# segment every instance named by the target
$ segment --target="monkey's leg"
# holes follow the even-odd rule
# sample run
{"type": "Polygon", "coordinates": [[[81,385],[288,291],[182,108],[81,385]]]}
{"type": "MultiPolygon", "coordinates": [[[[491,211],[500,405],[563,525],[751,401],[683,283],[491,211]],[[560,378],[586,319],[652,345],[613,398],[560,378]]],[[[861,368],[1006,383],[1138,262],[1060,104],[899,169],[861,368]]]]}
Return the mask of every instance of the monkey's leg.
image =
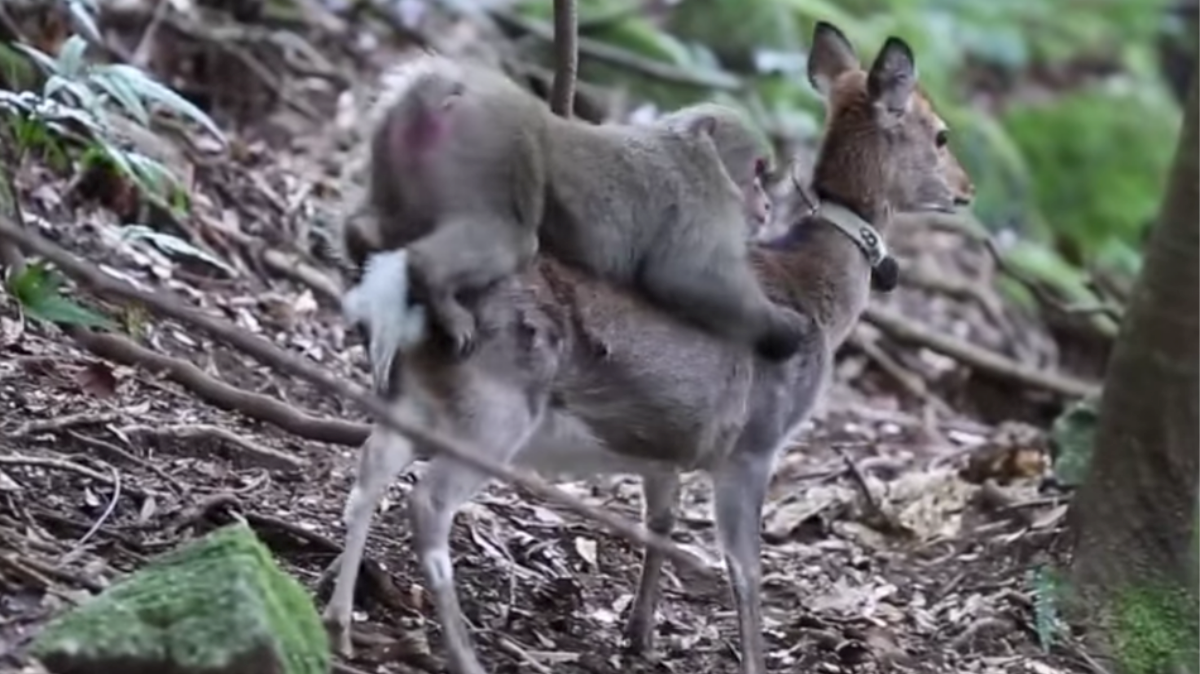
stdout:
{"type": "Polygon", "coordinates": [[[752,347],[761,356],[773,361],[783,361],[794,355],[812,329],[812,319],[787,308],[774,304],[764,293],[748,263],[744,258],[714,254],[707,256],[680,252],[666,259],[647,259],[641,268],[638,285],[651,300],[681,318],[717,336],[752,347]]]}
{"type": "Polygon", "coordinates": [[[475,316],[457,300],[456,293],[465,290],[479,290],[515,272],[531,257],[537,241],[532,232],[523,237],[516,223],[496,219],[458,218],[444,222],[428,236],[412,244],[409,248],[415,282],[422,285],[432,312],[451,341],[456,352],[465,357],[475,348],[477,328],[475,316]]]}

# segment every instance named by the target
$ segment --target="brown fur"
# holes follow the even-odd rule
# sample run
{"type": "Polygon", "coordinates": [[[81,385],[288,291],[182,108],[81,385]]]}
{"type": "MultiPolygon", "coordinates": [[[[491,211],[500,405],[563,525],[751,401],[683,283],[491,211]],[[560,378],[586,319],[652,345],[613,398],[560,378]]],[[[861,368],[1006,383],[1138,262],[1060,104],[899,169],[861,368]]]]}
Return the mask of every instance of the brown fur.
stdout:
{"type": "MultiPolygon", "coordinates": [[[[643,476],[646,526],[664,536],[672,529],[681,471],[704,470],[712,476],[716,519],[738,617],[743,674],[766,674],[759,589],[759,520],[773,461],[818,403],[830,375],[834,354],[869,301],[870,265],[854,242],[818,215],[795,222],[783,238],[751,249],[756,276],[773,300],[813,317],[816,327],[795,357],[783,363],[767,363],[713,336],[693,330],[630,291],[540,255],[530,269],[491,288],[475,305],[482,337],[478,350],[467,360],[454,359],[426,345],[403,355],[401,395],[393,405],[408,418],[476,445],[496,459],[558,475],[634,472],[643,476]],[[610,351],[599,359],[586,343],[605,343],[610,351]]],[[[827,199],[842,199],[864,213],[940,209],[970,201],[970,182],[921,129],[941,125],[920,92],[904,85],[903,78],[916,76],[907,47],[894,39],[887,42],[872,70],[890,84],[870,97],[866,76],[846,39],[830,25],[819,23],[809,73],[829,103],[826,137],[816,168],[814,188],[827,199]],[[891,194],[909,195],[920,200],[887,202],[891,194]],[[880,106],[882,96],[907,105],[880,106]]],[[[483,674],[462,623],[449,554],[449,528],[454,514],[487,480],[450,459],[434,456],[410,498],[414,542],[441,622],[450,670],[456,674],[483,674]]],[[[374,506],[392,479],[417,457],[430,457],[428,451],[378,427],[365,445],[355,487],[346,503],[347,548],[326,619],[341,649],[348,648],[348,624],[357,569],[374,506]]],[[[663,557],[648,550],[626,631],[636,648],[650,648],[663,557]]]]}

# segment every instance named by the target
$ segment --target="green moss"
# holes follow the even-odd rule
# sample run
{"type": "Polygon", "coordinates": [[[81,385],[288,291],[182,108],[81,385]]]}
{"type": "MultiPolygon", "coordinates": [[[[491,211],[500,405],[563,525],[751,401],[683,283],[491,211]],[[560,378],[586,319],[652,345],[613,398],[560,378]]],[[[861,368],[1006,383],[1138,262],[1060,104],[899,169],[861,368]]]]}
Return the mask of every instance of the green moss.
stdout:
{"type": "Polygon", "coordinates": [[[1187,666],[1191,672],[1197,672],[1197,657],[1200,653],[1197,634],[1200,625],[1195,596],[1184,588],[1156,585],[1127,590],[1119,594],[1114,604],[1112,637],[1115,653],[1123,671],[1129,674],[1159,674],[1170,671],[1185,671],[1172,668],[1187,666]]]}
{"type": "Polygon", "coordinates": [[[315,674],[329,671],[330,655],[326,634],[306,589],[280,569],[249,527],[240,524],[226,527],[164,556],[48,625],[34,645],[34,653],[54,671],[91,672],[113,671],[232,672],[315,674]]]}

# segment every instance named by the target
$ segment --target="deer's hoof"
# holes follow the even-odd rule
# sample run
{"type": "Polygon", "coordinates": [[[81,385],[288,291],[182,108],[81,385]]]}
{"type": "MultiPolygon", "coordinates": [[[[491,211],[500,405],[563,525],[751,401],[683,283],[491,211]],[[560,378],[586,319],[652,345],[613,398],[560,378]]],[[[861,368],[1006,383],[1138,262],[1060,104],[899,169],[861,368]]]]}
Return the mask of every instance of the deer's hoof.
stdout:
{"type": "Polygon", "coordinates": [[[323,623],[330,640],[331,647],[335,653],[346,659],[350,659],[354,656],[349,625],[334,616],[327,610],[323,619],[323,623]]]}

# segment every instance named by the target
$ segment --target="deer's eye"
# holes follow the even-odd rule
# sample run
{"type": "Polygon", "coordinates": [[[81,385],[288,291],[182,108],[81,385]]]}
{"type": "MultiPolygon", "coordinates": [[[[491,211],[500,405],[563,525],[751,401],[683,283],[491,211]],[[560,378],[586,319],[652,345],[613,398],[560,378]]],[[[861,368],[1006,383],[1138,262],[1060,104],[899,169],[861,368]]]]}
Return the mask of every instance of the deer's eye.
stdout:
{"type": "Polygon", "coordinates": [[[754,170],[754,176],[761,178],[766,174],[768,168],[766,160],[762,158],[755,159],[754,170]]]}
{"type": "Polygon", "coordinates": [[[938,131],[935,138],[935,142],[937,147],[941,148],[947,145],[948,141],[948,131],[943,129],[938,131]]]}

